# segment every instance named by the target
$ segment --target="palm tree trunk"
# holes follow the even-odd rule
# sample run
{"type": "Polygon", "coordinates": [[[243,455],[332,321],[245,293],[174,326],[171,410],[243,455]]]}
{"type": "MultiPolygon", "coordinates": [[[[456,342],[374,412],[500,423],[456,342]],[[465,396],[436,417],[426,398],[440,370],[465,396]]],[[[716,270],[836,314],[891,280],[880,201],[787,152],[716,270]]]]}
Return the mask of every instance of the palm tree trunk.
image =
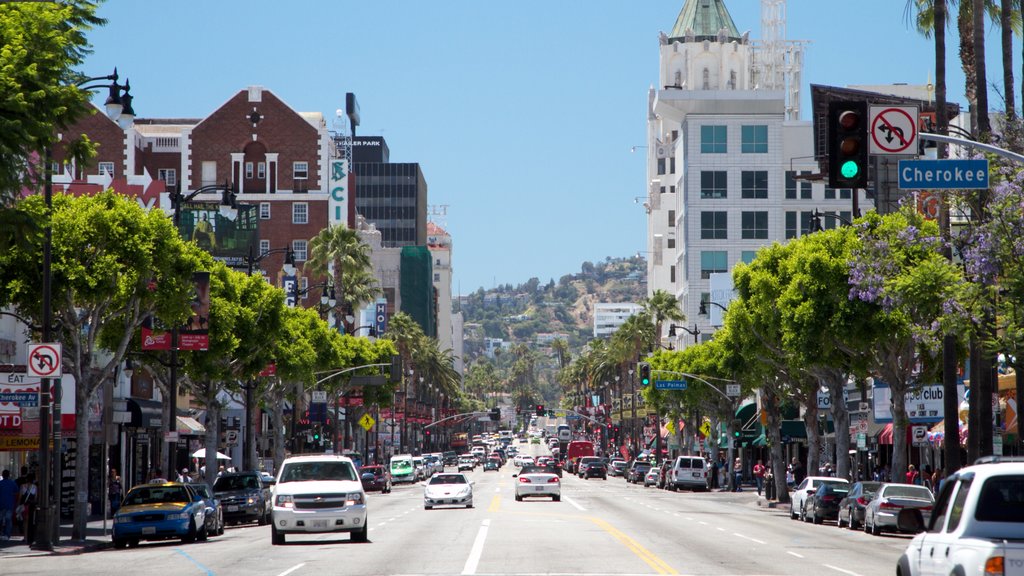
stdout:
{"type": "Polygon", "coordinates": [[[1002,60],[1006,119],[1008,123],[1015,118],[1015,100],[1013,70],[1012,39],[1011,19],[1014,1],[1010,0],[1002,0],[1000,18],[1002,60]]]}
{"type": "Polygon", "coordinates": [[[970,130],[972,134],[977,134],[978,130],[976,83],[976,61],[974,55],[972,15],[972,1],[962,0],[960,3],[957,23],[960,40],[959,52],[961,65],[965,78],[965,96],[969,104],[970,118],[970,130]]]}
{"type": "Polygon", "coordinates": [[[975,136],[984,141],[988,141],[988,135],[991,131],[988,112],[987,84],[984,37],[985,0],[973,0],[973,39],[976,74],[976,92],[978,127],[978,134],[975,136]]]}

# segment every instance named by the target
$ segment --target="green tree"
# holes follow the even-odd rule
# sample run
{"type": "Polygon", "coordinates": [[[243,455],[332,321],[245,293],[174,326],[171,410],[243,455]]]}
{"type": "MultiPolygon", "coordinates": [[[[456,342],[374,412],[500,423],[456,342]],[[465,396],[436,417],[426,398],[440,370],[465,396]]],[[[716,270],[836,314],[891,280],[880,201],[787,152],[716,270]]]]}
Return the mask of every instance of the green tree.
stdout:
{"type": "Polygon", "coordinates": [[[368,272],[371,268],[370,255],[370,247],[362,241],[357,231],[341,225],[324,228],[309,242],[309,258],[305,264],[304,269],[319,276],[331,276],[339,305],[333,312],[340,317],[339,326],[344,325],[346,333],[352,333],[353,327],[346,317],[353,314],[363,305],[371,301],[379,292],[375,278],[368,272]]]}
{"type": "Polygon", "coordinates": [[[95,15],[97,2],[89,0],[69,0],[61,2],[9,2],[0,4],[0,77],[0,206],[7,207],[24,187],[34,187],[42,172],[29,168],[55,140],[56,133],[93,111],[89,104],[90,95],[75,86],[84,78],[75,70],[91,51],[85,35],[92,27],[104,25],[105,21],[95,15]]]}
{"type": "Polygon", "coordinates": [[[666,291],[662,290],[655,290],[651,297],[643,301],[644,310],[653,320],[655,327],[655,334],[658,340],[655,345],[660,345],[665,321],[676,322],[683,322],[687,318],[680,308],[679,302],[673,295],[666,291]]]}

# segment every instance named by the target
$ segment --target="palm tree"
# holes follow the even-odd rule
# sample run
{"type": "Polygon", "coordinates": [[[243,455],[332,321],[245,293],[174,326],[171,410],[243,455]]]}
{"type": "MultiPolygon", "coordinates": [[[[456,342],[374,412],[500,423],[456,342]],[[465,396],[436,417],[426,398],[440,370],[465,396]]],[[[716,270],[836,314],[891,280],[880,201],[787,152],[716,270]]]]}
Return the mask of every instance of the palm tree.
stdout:
{"type": "Polygon", "coordinates": [[[340,325],[344,326],[346,333],[352,333],[352,326],[346,317],[378,295],[380,291],[371,272],[370,247],[361,240],[358,232],[343,225],[328,227],[322,230],[309,243],[309,257],[304,266],[304,270],[319,276],[326,276],[330,274],[336,292],[338,304],[336,312],[340,312],[341,320],[340,325]]]}
{"type": "Polygon", "coordinates": [[[676,322],[682,322],[686,320],[686,316],[680,309],[679,302],[673,295],[666,291],[658,289],[654,291],[651,297],[643,301],[644,312],[652,318],[655,326],[655,334],[657,338],[655,345],[660,345],[661,338],[663,334],[663,325],[666,320],[676,322]]]}

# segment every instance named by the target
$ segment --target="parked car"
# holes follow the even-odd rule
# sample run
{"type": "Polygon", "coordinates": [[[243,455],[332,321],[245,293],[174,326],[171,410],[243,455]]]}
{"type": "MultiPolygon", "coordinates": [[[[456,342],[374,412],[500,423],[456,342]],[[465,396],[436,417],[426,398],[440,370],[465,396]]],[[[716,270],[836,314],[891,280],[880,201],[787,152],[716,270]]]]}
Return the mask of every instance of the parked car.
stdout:
{"type": "Polygon", "coordinates": [[[639,483],[643,482],[644,478],[648,471],[652,468],[651,462],[639,461],[634,461],[630,467],[626,477],[627,482],[634,483],[639,483]]]}
{"type": "Polygon", "coordinates": [[[552,467],[539,467],[530,465],[523,467],[517,474],[513,474],[513,478],[517,478],[515,490],[515,501],[522,501],[527,497],[550,496],[554,502],[560,501],[560,489],[561,483],[558,475],[552,467]]]}
{"type": "Polygon", "coordinates": [[[886,483],[881,486],[865,508],[863,528],[866,533],[878,535],[883,531],[899,531],[897,519],[901,510],[911,508],[920,510],[925,518],[930,514],[935,500],[930,488],[909,484],[886,483]]]}
{"type": "Polygon", "coordinates": [[[464,506],[468,508],[473,508],[473,494],[472,483],[464,473],[441,473],[432,478],[424,487],[424,509],[429,510],[437,506],[447,505],[464,506]]]}
{"type": "Polygon", "coordinates": [[[142,484],[133,488],[126,494],[114,518],[112,541],[115,548],[132,547],[138,546],[140,540],[162,540],[180,538],[183,543],[205,540],[208,536],[205,517],[207,504],[204,498],[190,489],[186,484],[177,483],[142,484]]]}
{"type": "Polygon", "coordinates": [[[706,490],[708,477],[707,464],[703,457],[695,456],[678,456],[674,460],[665,480],[666,486],[671,490],[677,490],[688,487],[692,490],[706,490]]]}
{"type": "Polygon", "coordinates": [[[849,493],[851,487],[849,483],[838,484],[828,483],[822,483],[815,492],[807,497],[805,519],[816,524],[821,524],[825,520],[833,520],[838,518],[840,501],[849,493]]]}
{"type": "Polygon", "coordinates": [[[224,518],[227,523],[256,522],[262,526],[269,521],[272,506],[270,488],[264,484],[260,473],[256,471],[248,472],[226,473],[219,476],[213,486],[213,493],[219,498],[224,509],[224,518]]]}
{"type": "Polygon", "coordinates": [[[223,509],[218,498],[216,498],[208,485],[200,482],[201,483],[189,483],[188,486],[197,494],[202,496],[206,504],[205,519],[207,535],[223,535],[225,527],[223,516],[223,509]]]}
{"type": "Polygon", "coordinates": [[[946,576],[950,574],[1020,574],[1024,555],[1024,461],[1018,458],[989,457],[955,472],[944,480],[932,512],[926,520],[921,510],[907,507],[898,514],[898,526],[901,532],[917,532],[897,562],[896,576],[946,576]]]}
{"type": "Polygon", "coordinates": [[[392,481],[390,472],[384,465],[367,465],[360,468],[360,476],[361,482],[365,491],[379,491],[384,494],[392,492],[392,481]]]}
{"type": "Polygon", "coordinates": [[[818,490],[820,485],[824,483],[849,485],[848,481],[840,478],[820,476],[808,476],[802,480],[800,484],[793,489],[790,494],[791,509],[790,514],[791,519],[806,520],[806,502],[808,497],[818,490]]]}
{"type": "Polygon", "coordinates": [[[366,495],[354,464],[348,457],[326,454],[287,457],[282,464],[277,480],[272,512],[272,545],[284,545],[287,534],[301,533],[349,532],[354,542],[366,542],[368,538],[366,495]]]}
{"type": "Polygon", "coordinates": [[[628,467],[628,463],[624,460],[620,459],[615,459],[610,462],[609,469],[609,474],[613,476],[617,476],[624,477],[628,467]]]}
{"type": "Polygon", "coordinates": [[[656,487],[660,489],[668,489],[668,478],[673,468],[674,462],[673,460],[667,460],[658,467],[659,473],[656,487]]]}
{"type": "Polygon", "coordinates": [[[659,475],[660,477],[660,466],[652,466],[644,477],[644,487],[652,486],[657,486],[659,475]]]}
{"type": "Polygon", "coordinates": [[[839,511],[836,524],[841,528],[847,526],[851,529],[857,529],[863,525],[864,509],[877,490],[881,486],[881,482],[863,481],[854,484],[848,493],[839,504],[839,511]]]}

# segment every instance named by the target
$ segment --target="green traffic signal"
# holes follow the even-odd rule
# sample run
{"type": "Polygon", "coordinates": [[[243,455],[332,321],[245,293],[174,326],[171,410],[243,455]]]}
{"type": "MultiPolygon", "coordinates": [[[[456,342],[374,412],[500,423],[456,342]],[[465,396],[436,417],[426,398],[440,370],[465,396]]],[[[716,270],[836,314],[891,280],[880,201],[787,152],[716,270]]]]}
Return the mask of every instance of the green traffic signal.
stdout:
{"type": "Polygon", "coordinates": [[[856,161],[848,160],[841,165],[840,172],[843,178],[852,179],[856,178],[860,171],[860,166],[856,161]]]}

